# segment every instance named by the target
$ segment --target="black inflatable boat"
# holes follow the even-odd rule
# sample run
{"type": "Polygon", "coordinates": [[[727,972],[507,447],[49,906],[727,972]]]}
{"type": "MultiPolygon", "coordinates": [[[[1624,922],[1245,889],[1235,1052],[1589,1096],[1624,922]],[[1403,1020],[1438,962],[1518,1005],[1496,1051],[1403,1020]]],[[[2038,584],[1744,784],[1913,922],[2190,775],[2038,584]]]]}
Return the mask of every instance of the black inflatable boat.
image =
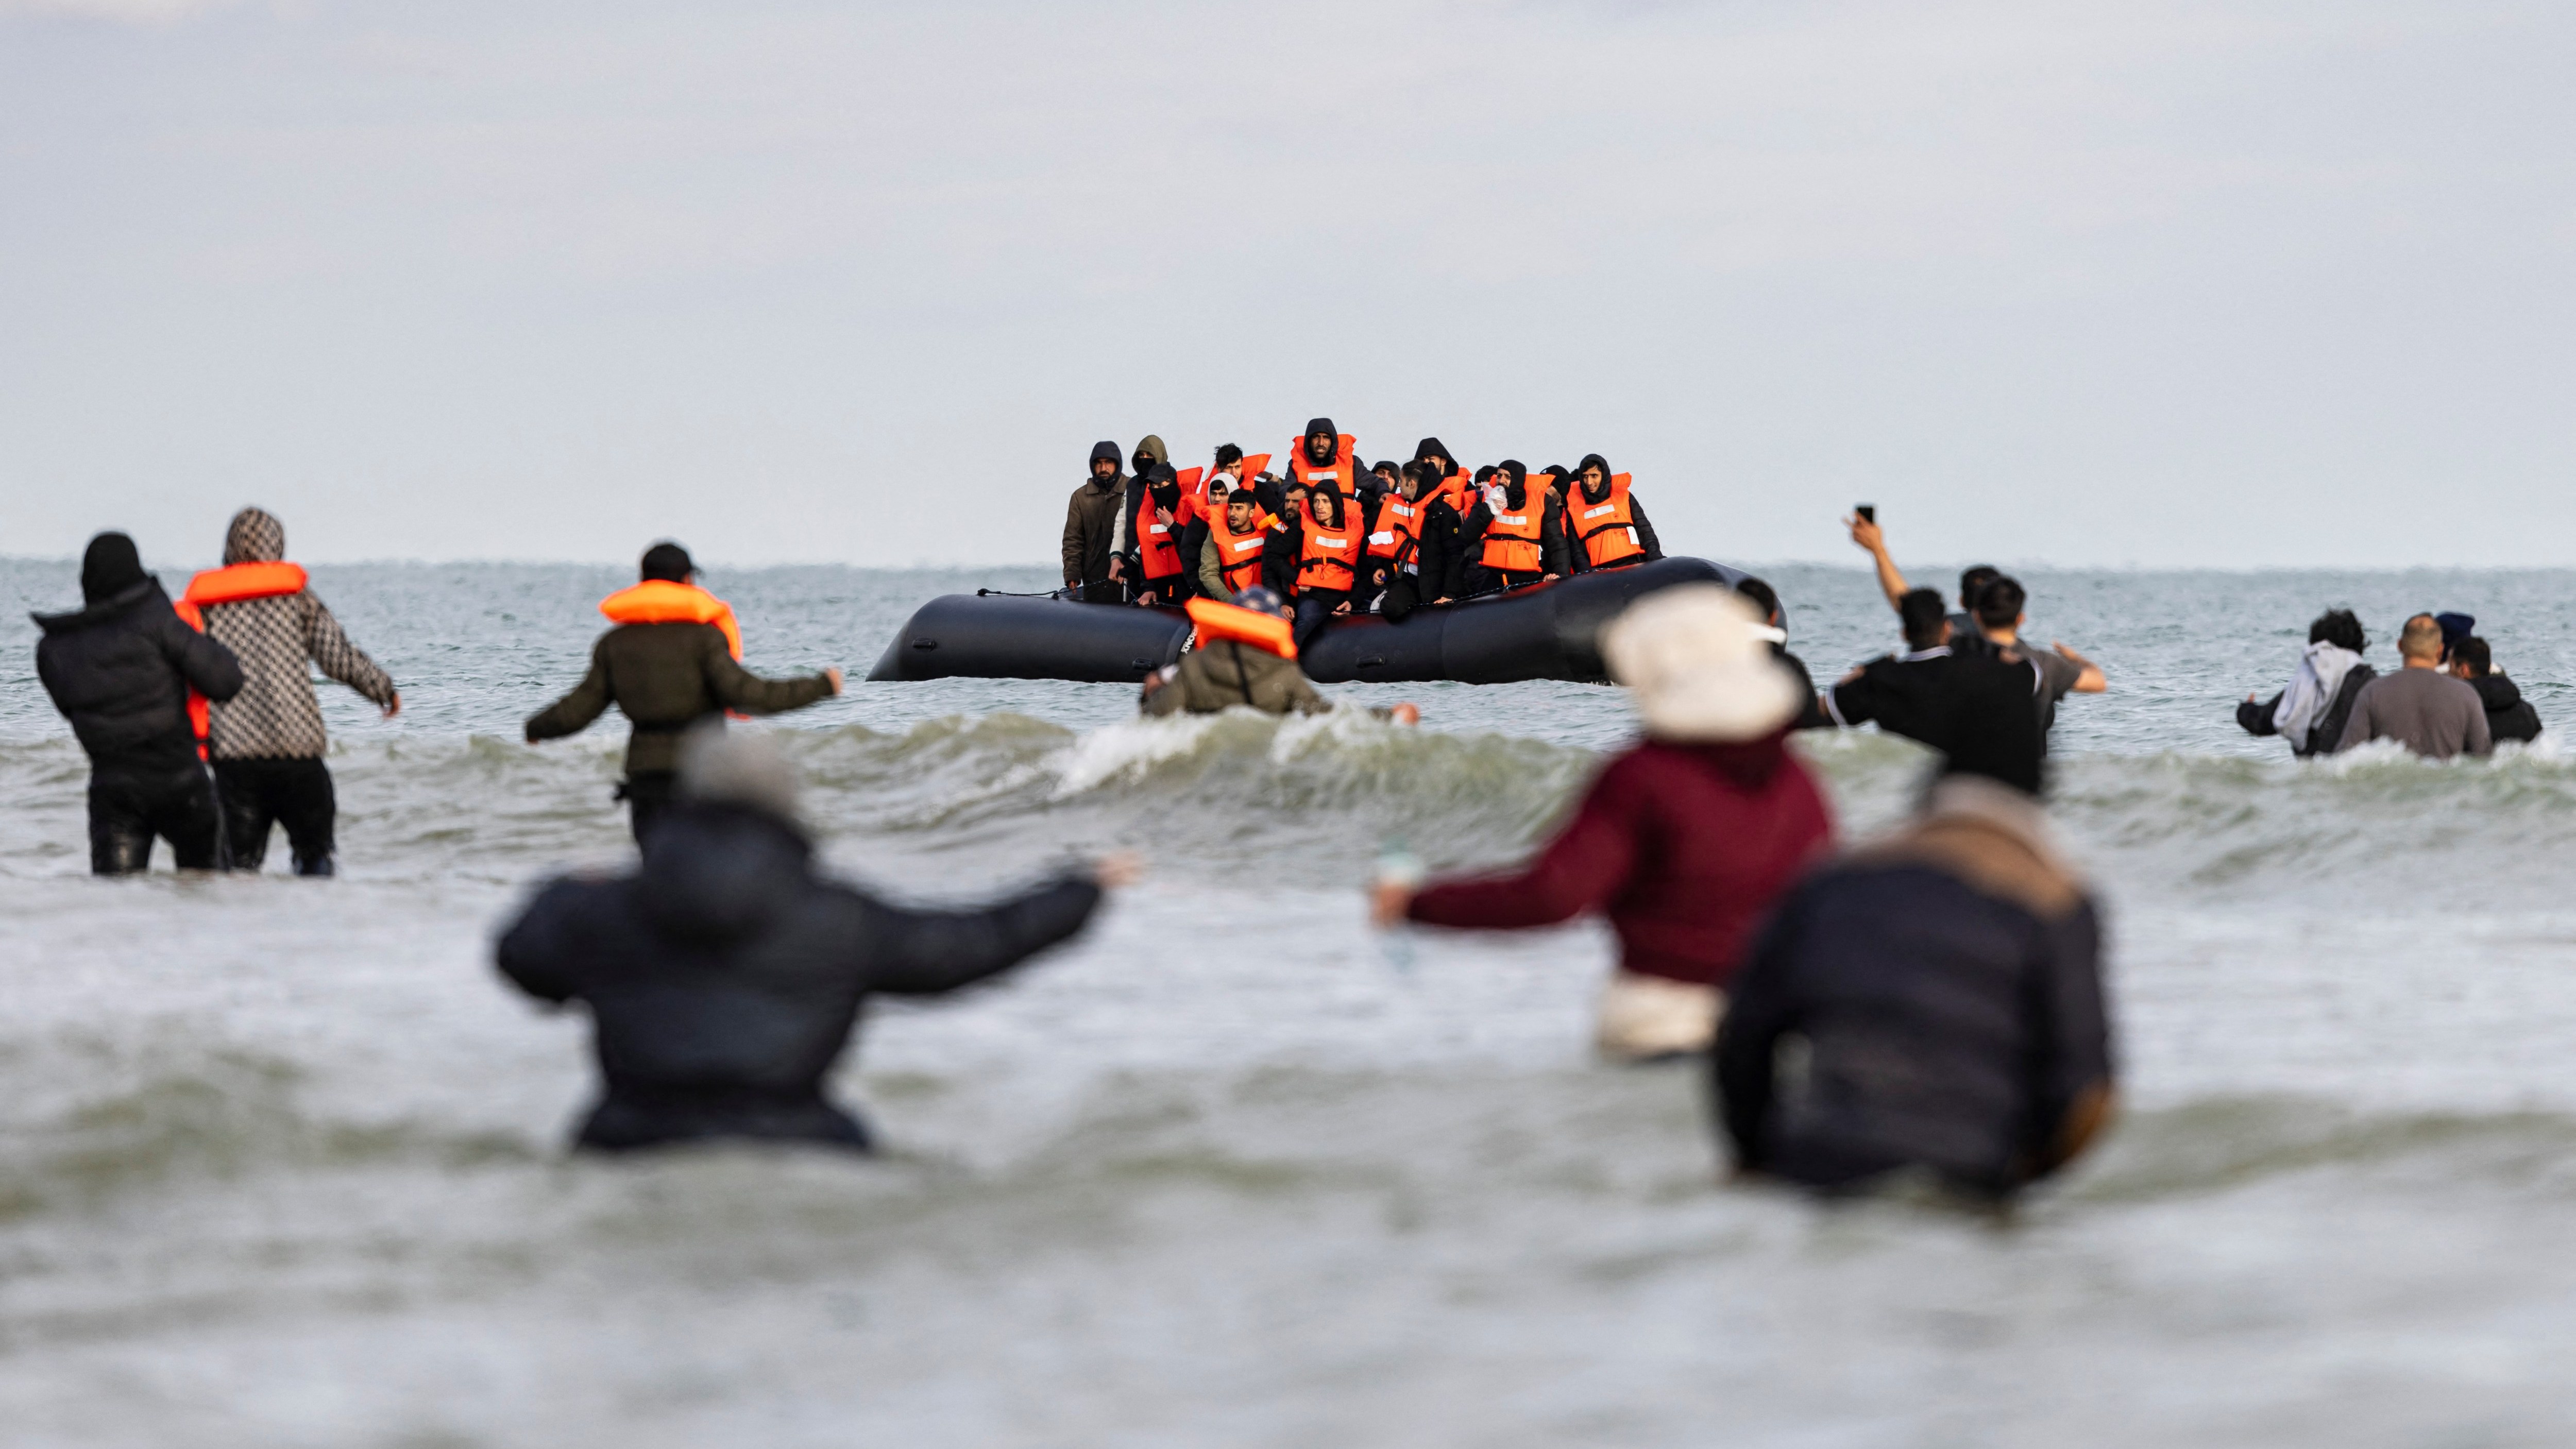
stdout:
{"type": "MultiPolygon", "coordinates": [[[[1600,629],[1637,597],[1681,583],[1714,582],[1732,586],[1744,572],[1697,558],[1672,557],[1624,569],[1579,575],[1494,596],[1417,609],[1398,624],[1370,615],[1335,620],[1300,653],[1308,677],[1322,683],[1447,681],[1494,684],[1543,679],[1597,682],[1607,677],[1597,646],[1600,629]]],[[[1180,658],[1192,634],[1191,624],[1180,610],[1081,604],[1054,597],[944,595],[921,606],[868,675],[872,681],[921,681],[953,677],[1052,679],[1132,683],[1180,658]]]]}

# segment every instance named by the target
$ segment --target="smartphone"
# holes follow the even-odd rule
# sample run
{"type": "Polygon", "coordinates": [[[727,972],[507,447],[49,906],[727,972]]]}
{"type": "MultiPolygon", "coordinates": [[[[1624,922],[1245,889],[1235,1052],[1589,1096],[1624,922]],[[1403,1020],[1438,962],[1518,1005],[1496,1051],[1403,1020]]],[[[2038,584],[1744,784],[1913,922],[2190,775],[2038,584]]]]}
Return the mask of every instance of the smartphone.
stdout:
{"type": "Polygon", "coordinates": [[[1859,504],[1855,506],[1855,514],[1862,522],[1875,523],[1875,506],[1871,504],[1859,504]]]}

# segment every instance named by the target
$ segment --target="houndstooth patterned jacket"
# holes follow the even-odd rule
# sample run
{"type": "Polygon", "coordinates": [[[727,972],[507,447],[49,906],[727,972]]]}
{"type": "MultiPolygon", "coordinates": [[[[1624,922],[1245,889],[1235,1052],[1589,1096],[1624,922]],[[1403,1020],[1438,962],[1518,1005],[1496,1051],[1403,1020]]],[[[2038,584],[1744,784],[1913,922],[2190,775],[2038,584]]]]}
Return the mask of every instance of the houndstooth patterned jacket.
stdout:
{"type": "MultiPolygon", "coordinates": [[[[301,593],[208,606],[204,611],[206,632],[238,657],[246,682],[232,700],[212,705],[211,750],[216,759],[311,758],[323,756],[328,741],[306,664],[308,659],[324,673],[381,706],[391,702],[396,691],[388,675],[347,638],[328,608],[309,589],[301,593]]],[[[223,563],[278,561],[284,557],[284,525],[262,509],[246,508],[233,519],[227,535],[223,563]]]]}

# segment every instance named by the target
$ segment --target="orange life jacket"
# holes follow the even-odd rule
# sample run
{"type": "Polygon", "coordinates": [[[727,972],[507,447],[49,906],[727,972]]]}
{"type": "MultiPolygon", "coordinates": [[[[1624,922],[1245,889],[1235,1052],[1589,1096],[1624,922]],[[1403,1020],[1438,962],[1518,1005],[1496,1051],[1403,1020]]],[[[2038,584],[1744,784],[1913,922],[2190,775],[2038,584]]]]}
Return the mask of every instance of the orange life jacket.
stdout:
{"type": "Polygon", "coordinates": [[[1173,522],[1169,524],[1156,521],[1156,507],[1151,488],[1144,489],[1132,533],[1138,544],[1142,573],[1148,582],[1176,576],[1182,572],[1182,562],[1177,540],[1179,531],[1185,525],[1180,511],[1188,505],[1186,497],[1176,501],[1173,522]]]}
{"type": "Polygon", "coordinates": [[[1218,549],[1220,578],[1229,594],[1260,583],[1267,532],[1272,522],[1256,504],[1250,527],[1239,535],[1231,530],[1224,509],[1210,514],[1210,539],[1218,549]]]}
{"type": "Polygon", "coordinates": [[[741,635],[731,607],[696,585],[664,580],[647,580],[608,596],[599,603],[600,613],[618,624],[709,623],[716,625],[725,637],[732,657],[738,662],[742,659],[741,635]]]}
{"type": "Polygon", "coordinates": [[[1319,467],[1309,462],[1303,437],[1292,444],[1288,457],[1291,476],[1294,482],[1308,487],[1325,486],[1345,495],[1353,494],[1361,470],[1353,435],[1343,434],[1338,437],[1339,448],[1336,463],[1319,467]]]}
{"type": "Polygon", "coordinates": [[[1590,502],[1577,482],[1567,496],[1569,515],[1582,542],[1589,564],[1597,569],[1643,557],[1644,549],[1630,507],[1630,474],[1622,473],[1610,477],[1606,495],[1600,503],[1590,502]]]}
{"type": "Polygon", "coordinates": [[[1368,535],[1367,552],[1372,559],[1396,559],[1419,536],[1424,503],[1409,500],[1395,491],[1383,496],[1374,530],[1368,535]]]}
{"type": "MultiPolygon", "coordinates": [[[[204,607],[300,593],[307,587],[307,571],[291,563],[269,561],[237,564],[195,574],[174,609],[181,619],[200,633],[204,633],[204,607]]],[[[188,694],[187,711],[201,760],[210,754],[211,702],[191,687],[188,694]]]]}
{"type": "Polygon", "coordinates": [[[1311,495],[1307,505],[1297,590],[1347,591],[1353,587],[1364,541],[1356,514],[1357,504],[1346,498],[1339,504],[1343,526],[1328,530],[1318,521],[1311,495]]]}
{"type": "Polygon", "coordinates": [[[1200,649],[1217,640],[1235,640],[1292,661],[1298,656],[1290,620],[1229,604],[1195,597],[1184,606],[1195,626],[1192,649],[1200,649]]]}
{"type": "Polygon", "coordinates": [[[1543,567],[1542,531],[1544,523],[1545,498],[1543,489],[1534,483],[1524,485],[1525,506],[1515,513],[1495,507],[1483,538],[1481,562],[1489,569],[1512,573],[1538,573],[1543,567]]]}

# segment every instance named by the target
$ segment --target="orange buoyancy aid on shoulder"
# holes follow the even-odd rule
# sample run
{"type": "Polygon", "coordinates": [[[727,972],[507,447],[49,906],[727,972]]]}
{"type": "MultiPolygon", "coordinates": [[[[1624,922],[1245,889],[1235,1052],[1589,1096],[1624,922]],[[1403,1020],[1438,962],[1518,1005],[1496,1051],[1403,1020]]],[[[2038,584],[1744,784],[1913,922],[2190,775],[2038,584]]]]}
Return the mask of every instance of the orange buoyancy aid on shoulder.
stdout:
{"type": "Polygon", "coordinates": [[[666,580],[647,580],[610,595],[599,603],[599,612],[617,624],[699,623],[716,625],[725,638],[732,657],[739,663],[743,653],[740,631],[731,607],[696,585],[666,580]]]}
{"type": "MultiPolygon", "coordinates": [[[[204,607],[302,593],[307,586],[307,572],[296,564],[274,561],[239,563],[195,574],[173,610],[194,630],[205,633],[204,607]]],[[[211,702],[192,687],[187,696],[187,712],[201,759],[209,757],[211,728],[211,702]]]]}
{"type": "Polygon", "coordinates": [[[1267,535],[1273,522],[1256,505],[1249,528],[1240,533],[1232,531],[1224,509],[1210,513],[1210,540],[1218,550],[1220,579],[1229,594],[1260,583],[1267,535]]]}
{"type": "Polygon", "coordinates": [[[1417,500],[1408,500],[1399,493],[1391,492],[1383,496],[1373,531],[1367,537],[1367,554],[1373,559],[1396,559],[1420,535],[1424,504],[1417,500]]]}
{"type": "Polygon", "coordinates": [[[1525,486],[1523,507],[1511,513],[1496,505],[1484,535],[1480,560],[1486,568],[1511,573],[1538,573],[1543,567],[1542,531],[1544,524],[1545,497],[1541,489],[1525,486]]]}
{"type": "Polygon", "coordinates": [[[1568,497],[1569,514],[1592,568],[1603,568],[1642,557],[1645,551],[1634,523],[1630,500],[1630,475],[1623,473],[1611,476],[1604,499],[1598,503],[1591,502],[1577,483],[1568,497]]]}
{"type": "Polygon", "coordinates": [[[1354,435],[1342,434],[1338,436],[1338,450],[1335,463],[1315,466],[1308,458],[1303,437],[1292,444],[1288,457],[1292,481],[1312,489],[1318,486],[1328,486],[1334,491],[1347,495],[1353,494],[1360,469],[1354,435]]]}
{"type": "Polygon", "coordinates": [[[1169,578],[1183,572],[1177,536],[1183,526],[1182,511],[1187,505],[1187,497],[1176,501],[1172,523],[1158,521],[1151,489],[1145,489],[1140,501],[1132,535],[1137,543],[1142,573],[1147,581],[1169,578]]]}
{"type": "Polygon", "coordinates": [[[1354,502],[1346,499],[1340,505],[1342,526],[1328,529],[1318,519],[1310,496],[1305,513],[1300,569],[1296,582],[1298,590],[1348,591],[1353,587],[1364,542],[1354,502]]]}
{"type": "Polygon", "coordinates": [[[1195,626],[1192,649],[1201,649],[1218,640],[1235,640],[1289,660],[1298,657],[1290,620],[1231,604],[1195,597],[1184,606],[1195,626]]]}

